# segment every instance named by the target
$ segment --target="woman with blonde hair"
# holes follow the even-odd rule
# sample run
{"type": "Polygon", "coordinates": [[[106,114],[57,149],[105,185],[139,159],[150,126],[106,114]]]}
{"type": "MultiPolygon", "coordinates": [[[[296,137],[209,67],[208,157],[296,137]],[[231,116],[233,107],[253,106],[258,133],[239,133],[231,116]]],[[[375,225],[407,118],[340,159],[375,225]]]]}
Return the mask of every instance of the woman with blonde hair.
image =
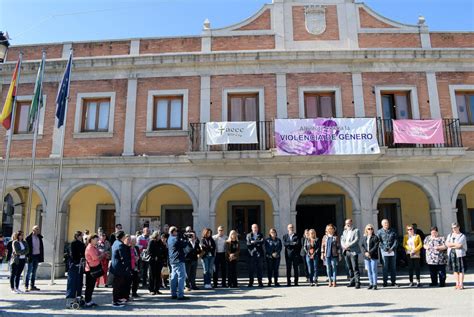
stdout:
{"type": "Polygon", "coordinates": [[[228,238],[225,243],[225,250],[226,260],[228,267],[228,283],[227,285],[231,288],[238,288],[237,279],[237,266],[240,253],[240,244],[238,240],[238,236],[237,231],[231,230],[229,234],[228,238]]]}
{"type": "Polygon", "coordinates": [[[306,255],[305,257],[305,261],[307,265],[307,268],[309,272],[309,278],[310,286],[318,286],[318,254],[320,251],[320,242],[318,238],[314,229],[310,229],[308,234],[308,238],[305,240],[305,244],[303,246],[306,255]]]}
{"type": "Polygon", "coordinates": [[[377,267],[378,257],[379,239],[375,232],[374,226],[371,223],[365,226],[364,235],[365,239],[362,240],[362,245],[361,245],[364,256],[365,267],[367,268],[369,281],[369,285],[368,289],[377,289],[377,267]]]}
{"type": "Polygon", "coordinates": [[[336,287],[337,268],[340,256],[341,256],[340,251],[341,249],[339,237],[337,236],[335,226],[332,224],[328,224],[326,227],[326,235],[323,237],[321,245],[321,258],[326,266],[329,283],[328,287],[336,287]]]}
{"type": "Polygon", "coordinates": [[[410,287],[414,286],[413,280],[414,270],[416,277],[417,281],[416,283],[416,287],[420,287],[420,266],[421,250],[423,246],[422,241],[420,235],[416,234],[412,225],[408,225],[406,228],[408,233],[404,237],[403,242],[403,246],[406,252],[407,258],[409,275],[410,287]]]}

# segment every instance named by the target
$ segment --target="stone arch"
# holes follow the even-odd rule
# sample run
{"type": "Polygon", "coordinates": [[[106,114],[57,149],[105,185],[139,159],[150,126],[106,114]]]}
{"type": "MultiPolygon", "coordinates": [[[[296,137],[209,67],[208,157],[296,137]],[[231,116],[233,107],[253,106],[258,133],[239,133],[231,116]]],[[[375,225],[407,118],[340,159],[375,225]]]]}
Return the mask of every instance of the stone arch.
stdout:
{"type": "Polygon", "coordinates": [[[235,185],[244,184],[249,184],[254,185],[258,187],[264,191],[270,198],[272,202],[273,208],[274,211],[279,210],[278,200],[276,195],[274,191],[269,184],[268,185],[265,181],[250,177],[240,177],[224,181],[219,187],[219,189],[214,192],[211,197],[210,204],[210,210],[211,214],[215,213],[216,206],[219,199],[224,192],[228,189],[235,185]]]}
{"type": "Polygon", "coordinates": [[[397,182],[408,182],[413,184],[419,187],[426,195],[429,201],[431,209],[441,209],[436,189],[426,180],[421,177],[414,176],[410,175],[395,175],[384,180],[377,188],[374,192],[372,199],[372,206],[373,210],[377,210],[377,205],[380,197],[383,191],[389,186],[397,182]]]}
{"type": "Polygon", "coordinates": [[[452,207],[455,208],[456,208],[456,201],[459,194],[464,187],[465,186],[471,182],[474,181],[474,175],[471,175],[464,178],[459,182],[458,183],[454,189],[451,196],[452,207]]]}
{"type": "Polygon", "coordinates": [[[291,200],[291,210],[296,210],[297,201],[305,189],[312,185],[324,182],[331,183],[338,186],[348,194],[352,201],[354,210],[360,210],[361,208],[360,201],[358,197],[357,191],[351,184],[344,180],[340,178],[332,176],[317,176],[310,178],[305,181],[296,188],[293,192],[291,200]]]}
{"type": "MultiPolygon", "coordinates": [[[[47,209],[47,199],[45,194],[43,191],[37,184],[33,184],[33,190],[40,198],[43,208],[44,211],[48,210],[47,209]]],[[[20,187],[27,187],[30,185],[27,183],[22,182],[20,183],[16,183],[8,184],[4,194],[5,196],[9,193],[20,187]]]]}
{"type": "Polygon", "coordinates": [[[114,201],[115,207],[118,211],[120,207],[120,199],[116,192],[111,185],[106,182],[98,180],[82,180],[72,185],[64,192],[63,197],[60,203],[60,212],[67,210],[67,205],[73,196],[82,189],[88,186],[96,185],[101,187],[107,191],[112,197],[114,201]]]}
{"type": "Polygon", "coordinates": [[[182,182],[176,180],[168,179],[166,180],[160,180],[151,182],[145,185],[135,200],[133,204],[133,213],[138,214],[139,212],[140,206],[143,200],[150,191],[157,187],[167,185],[172,185],[177,187],[182,190],[188,195],[192,202],[194,212],[197,212],[199,206],[197,197],[193,190],[189,186],[182,182]]]}

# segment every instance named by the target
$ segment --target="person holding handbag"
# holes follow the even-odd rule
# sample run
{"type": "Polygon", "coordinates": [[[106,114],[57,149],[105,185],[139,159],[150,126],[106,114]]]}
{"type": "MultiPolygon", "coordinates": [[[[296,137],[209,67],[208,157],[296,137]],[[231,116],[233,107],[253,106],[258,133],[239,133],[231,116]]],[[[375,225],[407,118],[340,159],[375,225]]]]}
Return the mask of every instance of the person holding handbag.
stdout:
{"type": "Polygon", "coordinates": [[[308,237],[305,241],[304,247],[306,256],[305,260],[307,264],[307,268],[309,271],[309,278],[310,286],[318,286],[318,255],[320,251],[320,242],[316,235],[316,231],[314,229],[310,229],[309,232],[308,237]]]}
{"type": "Polygon", "coordinates": [[[20,294],[23,293],[19,288],[20,279],[26,263],[26,258],[29,252],[28,244],[23,240],[24,235],[22,231],[18,231],[13,234],[12,239],[12,255],[10,259],[10,269],[11,267],[10,284],[12,293],[20,294]]]}
{"type": "Polygon", "coordinates": [[[282,241],[277,237],[277,233],[276,229],[272,228],[269,231],[269,237],[265,241],[265,250],[267,266],[268,280],[268,286],[272,286],[272,277],[274,280],[274,285],[278,287],[281,285],[278,283],[279,273],[279,269],[281,257],[282,245],[282,241]]]}
{"type": "Polygon", "coordinates": [[[142,261],[148,261],[149,273],[149,281],[148,288],[150,295],[161,294],[160,289],[162,285],[161,272],[164,266],[165,262],[164,258],[166,257],[166,247],[161,239],[161,237],[158,231],[155,231],[151,236],[146,250],[142,251],[142,261]]]}
{"type": "Polygon", "coordinates": [[[237,231],[233,230],[230,233],[225,245],[226,259],[228,267],[228,286],[231,288],[238,288],[237,275],[237,266],[239,258],[240,252],[240,244],[238,238],[237,231]]]}
{"type": "Polygon", "coordinates": [[[97,279],[104,274],[102,269],[101,260],[106,256],[103,252],[102,254],[97,247],[98,241],[98,236],[95,234],[91,234],[88,239],[88,244],[85,250],[85,257],[86,261],[85,270],[86,279],[85,298],[85,307],[93,307],[98,305],[92,301],[92,297],[95,285],[97,279]]]}

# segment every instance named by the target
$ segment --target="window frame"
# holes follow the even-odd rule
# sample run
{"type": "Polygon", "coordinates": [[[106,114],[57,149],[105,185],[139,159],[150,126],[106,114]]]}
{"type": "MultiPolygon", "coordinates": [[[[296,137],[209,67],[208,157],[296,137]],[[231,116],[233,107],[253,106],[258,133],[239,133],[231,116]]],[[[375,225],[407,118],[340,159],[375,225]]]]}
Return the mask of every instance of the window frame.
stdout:
{"type": "Polygon", "coordinates": [[[116,92],[88,92],[86,93],[77,93],[76,98],[76,103],[74,128],[74,132],[73,137],[78,139],[87,138],[112,138],[114,130],[115,109],[116,99],[116,92]],[[83,125],[84,105],[84,100],[92,100],[95,99],[110,99],[109,109],[108,126],[108,131],[99,131],[101,132],[93,131],[88,132],[82,130],[83,125]]]}
{"type": "MultiPolygon", "coordinates": [[[[227,120],[225,121],[231,121],[231,99],[234,98],[238,98],[243,100],[244,102],[245,98],[247,98],[252,97],[250,98],[255,98],[256,104],[256,118],[255,122],[259,122],[260,118],[259,103],[259,93],[257,92],[252,93],[248,92],[250,93],[228,93],[227,96],[227,120]]],[[[245,101],[244,103],[244,107],[242,107],[242,110],[241,117],[245,117],[245,101]]],[[[250,121],[246,119],[242,121],[250,121]]]]}
{"type": "Polygon", "coordinates": [[[259,121],[265,121],[265,89],[262,87],[248,87],[244,88],[227,88],[223,89],[222,94],[222,112],[221,121],[227,121],[229,116],[228,113],[229,112],[228,105],[229,95],[248,94],[258,94],[258,109],[257,107],[259,121]]]}
{"type": "Polygon", "coordinates": [[[100,118],[99,120],[100,110],[100,103],[104,102],[108,102],[109,103],[109,107],[107,117],[107,125],[109,126],[111,102],[110,98],[84,98],[83,100],[81,126],[81,133],[107,133],[108,131],[108,127],[107,130],[103,129],[99,129],[99,124],[100,118]],[[96,113],[95,128],[92,130],[87,130],[86,128],[87,116],[87,107],[86,107],[89,103],[93,103],[94,102],[97,104],[96,109],[96,113]]]}
{"type": "Polygon", "coordinates": [[[304,93],[304,117],[305,119],[309,119],[308,115],[308,109],[307,98],[310,97],[315,97],[319,100],[318,101],[316,105],[316,110],[318,114],[317,118],[318,117],[322,117],[320,115],[321,105],[320,98],[322,97],[326,97],[330,96],[332,98],[331,103],[333,117],[335,117],[336,113],[336,100],[335,91],[331,91],[323,92],[325,91],[317,92],[311,91],[307,91],[305,92],[304,93]]]}
{"type": "MultiPolygon", "coordinates": [[[[47,95],[43,93],[43,107],[40,112],[38,131],[38,139],[42,139],[43,135],[44,127],[45,112],[47,105],[47,95]]],[[[34,136],[33,131],[28,133],[21,133],[19,134],[15,132],[16,129],[17,113],[15,113],[15,122],[13,122],[13,131],[12,140],[33,140],[34,136]]],[[[30,103],[30,107],[34,95],[23,95],[21,96],[16,96],[15,112],[17,111],[17,107],[18,103],[30,103]]]]}
{"type": "Polygon", "coordinates": [[[184,105],[183,107],[184,99],[183,95],[166,96],[166,95],[157,95],[153,97],[153,106],[152,121],[153,119],[152,128],[153,131],[179,131],[183,130],[183,113],[184,105]],[[172,100],[177,100],[178,98],[181,102],[181,120],[179,128],[173,128],[170,126],[171,122],[171,108],[172,100]],[[167,117],[166,121],[167,123],[165,128],[158,128],[157,123],[158,101],[160,100],[167,100],[167,117]]]}
{"type": "Polygon", "coordinates": [[[27,107],[28,109],[28,113],[31,106],[31,101],[25,101],[27,100],[23,101],[18,101],[16,102],[15,111],[15,118],[13,134],[16,135],[24,135],[33,134],[33,131],[20,132],[18,131],[20,123],[20,115],[21,111],[19,110],[23,107],[27,107]]]}
{"type": "Polygon", "coordinates": [[[305,94],[332,93],[334,94],[334,118],[342,118],[343,116],[342,93],[341,86],[302,86],[298,87],[299,109],[299,119],[306,119],[306,109],[305,105],[306,103],[305,98],[305,94]]]}
{"type": "Polygon", "coordinates": [[[383,115],[382,94],[389,92],[405,92],[403,91],[409,92],[409,98],[411,110],[412,120],[416,120],[420,119],[420,112],[419,103],[418,99],[417,86],[397,85],[393,85],[389,86],[382,85],[384,86],[375,86],[374,89],[376,100],[376,109],[377,117],[384,118],[383,115]]]}
{"type": "Polygon", "coordinates": [[[188,132],[189,128],[188,126],[189,96],[189,89],[174,89],[172,90],[149,90],[148,93],[147,103],[146,126],[145,133],[146,137],[169,136],[188,136],[188,132]],[[154,122],[154,110],[155,106],[154,102],[156,97],[160,97],[161,96],[182,96],[182,128],[180,129],[153,130],[154,122]]]}
{"type": "Polygon", "coordinates": [[[465,126],[474,126],[474,114],[471,110],[471,102],[468,96],[474,96],[474,91],[464,90],[456,90],[455,93],[456,106],[457,114],[458,119],[459,117],[459,111],[456,98],[458,95],[462,95],[465,99],[466,109],[467,113],[468,121],[467,123],[463,123],[459,120],[460,125],[465,126]]]}
{"type": "MultiPolygon", "coordinates": [[[[395,96],[399,96],[402,95],[407,97],[407,107],[409,120],[414,119],[413,114],[411,98],[411,92],[406,90],[396,90],[394,91],[384,90],[379,93],[381,93],[382,105],[382,118],[385,119],[390,119],[388,118],[384,118],[383,115],[384,111],[383,110],[383,97],[386,96],[390,96],[392,97],[392,101],[394,105],[393,106],[392,105],[395,116],[396,117],[396,112],[395,107],[396,109],[396,103],[395,96]]],[[[394,120],[398,120],[401,118],[394,118],[396,119],[394,120]]]]}

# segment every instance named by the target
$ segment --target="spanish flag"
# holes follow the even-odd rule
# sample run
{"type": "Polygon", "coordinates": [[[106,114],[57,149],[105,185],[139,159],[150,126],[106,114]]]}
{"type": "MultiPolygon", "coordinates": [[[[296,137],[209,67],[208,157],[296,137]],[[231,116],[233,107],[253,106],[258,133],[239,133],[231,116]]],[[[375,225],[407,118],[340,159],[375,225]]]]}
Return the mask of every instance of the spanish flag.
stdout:
{"type": "Polygon", "coordinates": [[[18,75],[19,70],[21,62],[22,61],[18,60],[12,78],[11,82],[2,112],[0,115],[0,123],[4,126],[6,130],[9,130],[11,126],[11,121],[13,108],[14,100],[16,96],[16,91],[18,75]]]}

